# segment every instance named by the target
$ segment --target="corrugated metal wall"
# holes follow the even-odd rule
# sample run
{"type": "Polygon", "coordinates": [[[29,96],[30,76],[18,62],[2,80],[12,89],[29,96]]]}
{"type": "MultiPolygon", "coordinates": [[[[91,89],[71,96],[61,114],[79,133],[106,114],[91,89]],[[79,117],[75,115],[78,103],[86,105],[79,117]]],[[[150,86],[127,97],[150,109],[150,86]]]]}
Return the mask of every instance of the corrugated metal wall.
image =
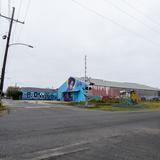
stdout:
{"type": "MultiPolygon", "coordinates": [[[[107,97],[116,98],[120,97],[120,91],[124,90],[129,91],[133,89],[119,88],[114,88],[99,86],[93,86],[91,90],[90,89],[89,94],[90,96],[94,96],[107,97]]],[[[141,97],[151,97],[156,96],[154,97],[158,96],[158,91],[146,90],[134,89],[138,94],[141,97]]]]}

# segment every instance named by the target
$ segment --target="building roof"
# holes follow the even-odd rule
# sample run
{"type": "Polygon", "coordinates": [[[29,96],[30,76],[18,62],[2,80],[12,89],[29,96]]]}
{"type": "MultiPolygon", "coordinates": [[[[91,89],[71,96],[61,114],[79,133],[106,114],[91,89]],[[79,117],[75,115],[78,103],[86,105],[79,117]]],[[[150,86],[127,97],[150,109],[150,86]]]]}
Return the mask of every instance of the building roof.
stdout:
{"type": "MultiPolygon", "coordinates": [[[[87,78],[87,80],[90,84],[90,82],[93,83],[95,84],[93,85],[100,86],[111,87],[115,88],[134,89],[149,90],[156,91],[160,91],[160,89],[156,88],[141,84],[135,83],[123,82],[107,81],[99,79],[87,78]]],[[[76,77],[76,79],[77,79],[84,82],[85,80],[85,78],[83,77],[79,77],[81,78],[76,77]]]]}
{"type": "Polygon", "coordinates": [[[56,91],[56,89],[42,88],[28,87],[21,87],[20,90],[31,91],[35,91],[44,92],[42,91],[48,92],[52,92],[56,91]]]}

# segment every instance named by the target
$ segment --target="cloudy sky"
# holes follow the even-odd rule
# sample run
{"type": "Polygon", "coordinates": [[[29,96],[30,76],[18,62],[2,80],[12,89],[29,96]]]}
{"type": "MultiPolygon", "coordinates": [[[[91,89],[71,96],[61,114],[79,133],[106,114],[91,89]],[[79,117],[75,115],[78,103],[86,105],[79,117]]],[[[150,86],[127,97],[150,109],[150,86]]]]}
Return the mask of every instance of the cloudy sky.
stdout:
{"type": "MultiPolygon", "coordinates": [[[[11,43],[19,42],[33,45],[34,49],[23,46],[10,46],[6,71],[5,84],[5,88],[12,85],[42,87],[46,87],[55,88],[62,84],[69,76],[84,76],[84,55],[87,54],[87,75],[90,77],[114,81],[131,82],[140,83],[160,88],[160,76],[159,72],[160,64],[160,0],[83,0],[16,0],[0,0],[0,13],[8,16],[11,12],[14,5],[16,8],[15,18],[25,22],[25,25],[14,23],[11,41],[11,43]]],[[[0,18],[0,36],[7,34],[9,23],[6,19],[0,18]]],[[[2,62],[6,41],[0,38],[0,67],[2,67],[2,62]]]]}

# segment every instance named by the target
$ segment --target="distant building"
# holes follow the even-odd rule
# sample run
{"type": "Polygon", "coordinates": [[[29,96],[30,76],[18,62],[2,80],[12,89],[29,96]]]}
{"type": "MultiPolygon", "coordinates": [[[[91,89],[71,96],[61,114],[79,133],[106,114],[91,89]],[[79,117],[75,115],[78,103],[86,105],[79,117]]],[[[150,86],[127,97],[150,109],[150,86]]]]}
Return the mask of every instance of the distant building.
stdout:
{"type": "Polygon", "coordinates": [[[23,88],[20,88],[21,93],[22,91],[22,100],[57,100],[57,90],[44,88],[40,88],[26,87],[21,87],[23,88]]]}
{"type": "Polygon", "coordinates": [[[158,88],[154,88],[149,86],[135,83],[122,82],[118,82],[108,81],[97,79],[87,78],[87,82],[85,85],[85,81],[84,77],[80,78],[75,77],[71,77],[59,87],[58,92],[58,98],[59,100],[68,101],[77,101],[75,102],[85,101],[86,97],[86,87],[91,88],[88,92],[88,96],[91,97],[104,98],[102,97],[119,98],[120,96],[120,91],[124,90],[126,91],[135,90],[141,98],[142,97],[148,99],[152,97],[156,97],[160,96],[160,91],[158,88]]]}
{"type": "Polygon", "coordinates": [[[87,97],[94,99],[111,98],[119,98],[120,96],[120,92],[123,91],[130,92],[128,91],[134,90],[138,93],[139,97],[147,99],[150,99],[156,97],[160,97],[160,91],[158,88],[154,88],[149,86],[135,83],[121,82],[107,81],[99,79],[87,78],[86,84],[84,77],[79,78],[77,77],[71,77],[68,79],[57,89],[36,88],[30,87],[23,87],[19,89],[22,93],[22,100],[50,100],[71,101],[79,102],[87,100],[86,99],[86,95],[87,93],[87,97]]]}

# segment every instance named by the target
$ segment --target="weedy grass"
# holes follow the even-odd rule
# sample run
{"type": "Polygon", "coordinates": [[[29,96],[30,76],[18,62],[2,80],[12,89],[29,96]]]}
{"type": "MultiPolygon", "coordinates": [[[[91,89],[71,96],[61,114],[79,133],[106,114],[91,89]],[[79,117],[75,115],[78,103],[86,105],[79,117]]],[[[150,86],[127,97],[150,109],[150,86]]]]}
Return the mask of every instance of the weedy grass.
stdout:
{"type": "Polygon", "coordinates": [[[120,107],[113,107],[112,104],[108,105],[107,104],[105,105],[106,104],[102,105],[97,105],[91,108],[92,109],[98,110],[111,111],[133,111],[148,110],[160,110],[160,101],[147,101],[143,102],[140,102],[139,105],[145,106],[141,108],[134,107],[136,108],[132,107],[122,107],[124,106],[120,107]]]}
{"type": "Polygon", "coordinates": [[[49,104],[69,104],[71,102],[59,101],[42,101],[49,104]]]}
{"type": "MultiPolygon", "coordinates": [[[[116,107],[112,105],[116,104],[118,103],[102,102],[104,103],[97,101],[99,102],[94,102],[90,101],[89,103],[88,101],[89,105],[91,105],[93,106],[88,108],[94,110],[112,111],[133,111],[150,110],[160,110],[160,101],[149,101],[141,102],[137,105],[141,105],[145,107],[140,108],[136,107],[134,109],[133,105],[132,107],[127,106],[126,108],[126,106],[116,107]]],[[[66,105],[79,106],[84,106],[85,104],[85,102],[71,102],[55,101],[47,101],[47,103],[52,104],[62,104],[66,105]]]]}
{"type": "Polygon", "coordinates": [[[73,105],[71,106],[78,105],[84,105],[86,103],[84,102],[74,102],[60,101],[44,101],[45,103],[52,104],[60,104],[64,105],[62,104],[67,105],[73,105]]]}
{"type": "Polygon", "coordinates": [[[114,107],[110,105],[102,105],[98,106],[98,105],[89,109],[97,110],[110,111],[136,111],[143,110],[143,108],[139,108],[127,107],[114,107]]]}
{"type": "Polygon", "coordinates": [[[145,102],[141,102],[139,103],[145,107],[145,109],[157,110],[160,110],[160,101],[147,101],[145,102]]]}

